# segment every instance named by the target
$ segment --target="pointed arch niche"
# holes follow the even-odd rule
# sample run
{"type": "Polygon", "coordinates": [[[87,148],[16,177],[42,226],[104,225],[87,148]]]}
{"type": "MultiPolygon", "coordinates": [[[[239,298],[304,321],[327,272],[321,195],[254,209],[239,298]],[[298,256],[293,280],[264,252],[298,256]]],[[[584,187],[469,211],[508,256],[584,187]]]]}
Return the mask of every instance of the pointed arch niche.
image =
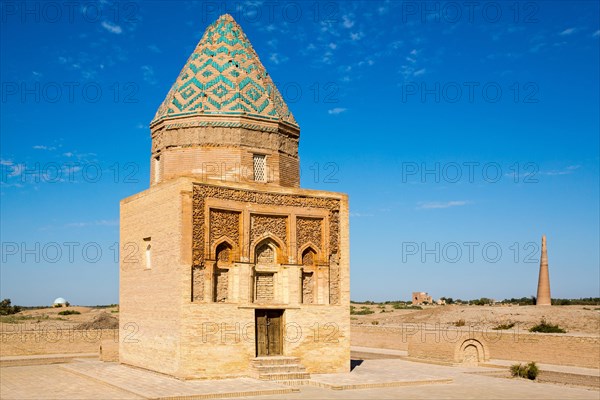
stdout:
{"type": "Polygon", "coordinates": [[[224,303],[228,301],[230,297],[230,283],[229,285],[231,268],[234,258],[234,247],[230,241],[223,239],[215,248],[215,261],[213,271],[212,288],[213,298],[213,302],[220,303],[224,303]]]}
{"type": "Polygon", "coordinates": [[[275,237],[267,236],[259,241],[254,247],[253,256],[254,254],[253,283],[252,291],[253,293],[253,302],[258,303],[277,303],[281,293],[279,286],[281,260],[283,256],[282,246],[275,237]]]}
{"type": "Polygon", "coordinates": [[[300,283],[301,303],[306,304],[314,304],[317,298],[316,293],[316,286],[317,272],[316,265],[318,257],[318,253],[313,247],[309,245],[302,251],[301,256],[302,267],[300,283]]]}

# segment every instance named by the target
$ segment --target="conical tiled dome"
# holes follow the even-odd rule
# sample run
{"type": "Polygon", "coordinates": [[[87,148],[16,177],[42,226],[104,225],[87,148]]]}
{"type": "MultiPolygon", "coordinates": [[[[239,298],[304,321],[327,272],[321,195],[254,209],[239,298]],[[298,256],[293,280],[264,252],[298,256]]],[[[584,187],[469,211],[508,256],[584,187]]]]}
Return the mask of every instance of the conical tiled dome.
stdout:
{"type": "Polygon", "coordinates": [[[225,14],[208,27],[193,53],[186,63],[164,101],[159,108],[152,122],[156,122],[163,119],[178,116],[200,114],[240,115],[244,114],[273,121],[279,121],[298,126],[282,97],[241,28],[230,15],[225,14]]]}

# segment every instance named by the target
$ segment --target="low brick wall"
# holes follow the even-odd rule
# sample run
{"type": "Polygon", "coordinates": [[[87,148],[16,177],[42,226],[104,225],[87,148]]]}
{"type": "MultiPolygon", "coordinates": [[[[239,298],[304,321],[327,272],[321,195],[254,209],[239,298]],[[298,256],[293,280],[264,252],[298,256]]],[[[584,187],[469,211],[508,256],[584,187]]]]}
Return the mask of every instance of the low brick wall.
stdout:
{"type": "Polygon", "coordinates": [[[600,389],[600,376],[595,376],[580,374],[567,373],[563,372],[549,371],[541,370],[537,378],[537,382],[544,382],[564,384],[574,385],[600,389]]]}
{"type": "Polygon", "coordinates": [[[32,330],[5,330],[0,333],[0,357],[13,356],[36,355],[83,353],[98,353],[102,341],[111,341],[118,342],[118,329],[89,330],[55,329],[46,326],[40,329],[32,330]]]}
{"type": "Polygon", "coordinates": [[[119,343],[112,339],[103,339],[100,344],[99,359],[102,361],[119,362],[119,343]]]}
{"type": "Polygon", "coordinates": [[[393,328],[373,326],[361,326],[351,325],[351,346],[357,346],[379,348],[408,351],[408,341],[401,340],[401,335],[399,335],[398,328],[393,328]]]}
{"type": "Polygon", "coordinates": [[[540,363],[596,368],[600,365],[600,337],[594,336],[559,334],[546,334],[515,331],[477,331],[466,328],[444,327],[435,328],[417,324],[404,324],[396,327],[352,326],[351,337],[353,346],[377,347],[401,350],[407,350],[410,357],[457,363],[463,362],[469,351],[477,353],[480,360],[499,359],[521,361],[534,361],[540,363]]]}

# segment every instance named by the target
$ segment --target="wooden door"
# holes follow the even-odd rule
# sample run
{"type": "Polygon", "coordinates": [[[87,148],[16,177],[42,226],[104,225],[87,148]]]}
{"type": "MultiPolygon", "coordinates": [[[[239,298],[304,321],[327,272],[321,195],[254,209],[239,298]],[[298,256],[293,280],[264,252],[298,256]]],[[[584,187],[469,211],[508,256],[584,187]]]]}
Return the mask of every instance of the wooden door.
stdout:
{"type": "Polygon", "coordinates": [[[256,309],[256,356],[273,356],[282,354],[282,318],[283,310],[262,310],[256,309]]]}
{"type": "Polygon", "coordinates": [[[267,323],[267,319],[266,310],[256,310],[256,356],[264,356],[268,355],[267,323]]]}

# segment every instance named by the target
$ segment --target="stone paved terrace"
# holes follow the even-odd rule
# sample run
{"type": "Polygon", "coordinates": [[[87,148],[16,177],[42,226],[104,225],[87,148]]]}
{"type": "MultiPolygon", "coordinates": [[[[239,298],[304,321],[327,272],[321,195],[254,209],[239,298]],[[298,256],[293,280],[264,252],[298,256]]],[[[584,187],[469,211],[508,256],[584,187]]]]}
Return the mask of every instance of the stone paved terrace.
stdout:
{"type": "Polygon", "coordinates": [[[142,399],[142,397],[105,384],[95,380],[85,378],[65,371],[57,363],[47,365],[41,365],[6,367],[0,368],[0,399],[7,399],[23,400],[54,399],[102,400],[111,399],[142,399]]]}
{"type": "Polygon", "coordinates": [[[412,363],[398,366],[397,360],[391,359],[385,359],[381,360],[365,360],[361,362],[353,361],[353,364],[357,364],[350,373],[342,374],[325,374],[313,375],[309,385],[338,390],[364,389],[368,388],[408,386],[452,383],[452,377],[442,372],[435,374],[428,373],[422,368],[411,368],[412,363]]]}
{"type": "Polygon", "coordinates": [[[142,398],[159,399],[167,399],[171,398],[182,399],[220,398],[227,397],[268,394],[286,395],[298,390],[297,389],[277,383],[248,378],[225,379],[219,380],[181,380],[157,373],[110,362],[94,361],[90,362],[81,362],[61,365],[62,369],[89,379],[93,379],[99,382],[116,387],[125,391],[138,395],[142,398]]]}
{"type": "Polygon", "coordinates": [[[246,399],[363,399],[434,398],[461,399],[471,398],[528,399],[599,399],[600,391],[559,385],[533,382],[527,380],[498,378],[475,373],[489,371],[488,367],[470,368],[452,367],[412,362],[400,359],[379,359],[365,360],[349,374],[342,374],[334,377],[313,375],[311,385],[292,387],[270,382],[259,381],[248,378],[213,381],[181,381],[159,374],[116,364],[80,359],[68,364],[61,364],[7,367],[0,368],[0,399],[132,399],[149,398],[192,399],[224,397],[246,399]],[[360,384],[395,382],[401,386],[429,379],[440,384],[422,384],[415,386],[372,387],[363,389],[341,390],[312,386],[321,382],[334,382],[337,387],[360,384]],[[271,395],[249,396],[258,390],[265,394],[272,390],[271,395]]]}
{"type": "MultiPolygon", "coordinates": [[[[424,376],[448,377],[452,378],[452,382],[447,384],[433,384],[427,385],[387,387],[347,390],[332,390],[309,386],[302,386],[300,392],[286,395],[285,399],[423,399],[593,399],[598,400],[600,396],[600,391],[596,390],[555,384],[534,382],[524,379],[510,379],[487,376],[484,374],[494,369],[488,367],[466,368],[445,366],[422,363],[417,363],[399,359],[375,359],[364,361],[356,370],[364,368],[364,373],[398,374],[396,376],[405,376],[412,373],[417,377],[419,372],[424,376]]],[[[257,396],[244,399],[274,399],[278,396],[257,396]]],[[[344,382],[346,378],[341,378],[340,383],[344,382]]]]}

